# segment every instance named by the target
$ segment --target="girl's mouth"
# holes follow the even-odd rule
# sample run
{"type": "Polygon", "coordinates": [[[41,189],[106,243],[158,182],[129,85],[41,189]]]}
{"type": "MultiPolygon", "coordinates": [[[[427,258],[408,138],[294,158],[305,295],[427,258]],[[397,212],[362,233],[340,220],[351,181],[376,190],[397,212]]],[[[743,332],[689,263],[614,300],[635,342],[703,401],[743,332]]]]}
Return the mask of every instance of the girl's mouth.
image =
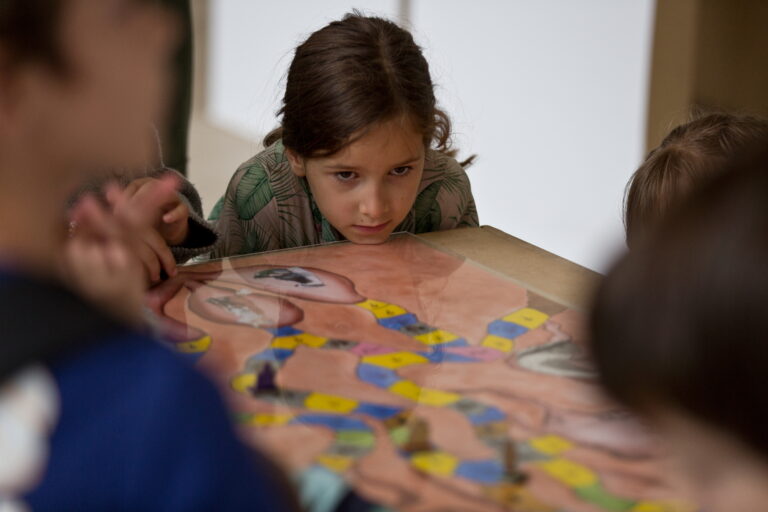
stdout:
{"type": "Polygon", "coordinates": [[[380,232],[384,230],[390,223],[390,221],[388,221],[378,225],[353,225],[352,228],[361,234],[375,234],[380,232]]]}

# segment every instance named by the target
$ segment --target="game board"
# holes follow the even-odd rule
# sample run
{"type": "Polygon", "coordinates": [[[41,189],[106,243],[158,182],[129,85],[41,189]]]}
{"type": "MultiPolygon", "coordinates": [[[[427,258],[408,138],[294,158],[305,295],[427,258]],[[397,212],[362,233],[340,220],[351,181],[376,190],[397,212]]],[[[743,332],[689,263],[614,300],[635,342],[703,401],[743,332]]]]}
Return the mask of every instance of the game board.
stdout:
{"type": "Polygon", "coordinates": [[[662,476],[661,461],[644,429],[600,394],[582,337],[584,316],[473,263],[434,248],[412,236],[402,235],[381,246],[338,244],[216,261],[190,267],[152,293],[152,308],[165,317],[164,328],[177,350],[194,360],[225,389],[245,439],[274,456],[288,471],[320,473],[345,480],[365,498],[405,512],[448,511],[590,512],[605,511],[662,512],[695,510],[677,503],[677,492],[662,476]]]}

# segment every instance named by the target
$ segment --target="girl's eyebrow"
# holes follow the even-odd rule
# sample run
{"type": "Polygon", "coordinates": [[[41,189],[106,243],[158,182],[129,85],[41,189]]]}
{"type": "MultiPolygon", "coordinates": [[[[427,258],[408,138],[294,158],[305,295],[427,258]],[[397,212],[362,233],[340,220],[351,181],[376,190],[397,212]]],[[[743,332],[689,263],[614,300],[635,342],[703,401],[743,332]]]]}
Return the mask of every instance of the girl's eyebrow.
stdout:
{"type": "Polygon", "coordinates": [[[407,164],[411,163],[420,159],[422,157],[417,155],[409,158],[400,163],[391,166],[392,168],[396,168],[404,166],[407,164]]]}
{"type": "MultiPolygon", "coordinates": [[[[329,169],[340,170],[356,170],[360,169],[360,166],[347,165],[343,164],[332,164],[324,166],[329,169]]],[[[413,156],[399,163],[392,165],[391,168],[396,168],[401,167],[418,160],[422,157],[419,156],[413,156]]]]}

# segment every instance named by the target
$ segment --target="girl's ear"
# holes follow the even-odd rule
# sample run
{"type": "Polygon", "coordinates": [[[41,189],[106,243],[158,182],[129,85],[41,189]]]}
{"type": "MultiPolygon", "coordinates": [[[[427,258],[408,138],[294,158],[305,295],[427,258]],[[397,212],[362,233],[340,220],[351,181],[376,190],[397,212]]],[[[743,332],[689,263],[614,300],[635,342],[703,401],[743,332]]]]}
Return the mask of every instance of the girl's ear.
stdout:
{"type": "Polygon", "coordinates": [[[293,150],[286,148],[285,152],[288,160],[293,172],[296,176],[303,177],[307,176],[306,175],[305,160],[293,151],[293,150]]]}

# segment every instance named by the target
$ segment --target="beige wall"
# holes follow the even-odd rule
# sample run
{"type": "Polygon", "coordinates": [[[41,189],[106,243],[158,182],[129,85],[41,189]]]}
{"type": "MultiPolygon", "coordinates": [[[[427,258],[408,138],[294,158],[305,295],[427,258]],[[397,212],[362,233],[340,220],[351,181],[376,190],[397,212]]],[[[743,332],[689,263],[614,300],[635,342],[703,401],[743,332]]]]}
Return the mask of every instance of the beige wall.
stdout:
{"type": "Polygon", "coordinates": [[[192,0],[195,45],[194,68],[193,106],[190,124],[188,177],[195,185],[201,196],[206,216],[225,190],[230,178],[240,164],[257,152],[260,146],[258,141],[247,139],[210,121],[206,114],[207,57],[208,53],[207,39],[208,35],[208,0],[192,0]]]}
{"type": "Polygon", "coordinates": [[[694,108],[731,110],[768,116],[768,3],[764,0],[658,0],[656,16],[647,131],[647,148],[655,147],[671,127],[685,120],[694,108]]]}
{"type": "MultiPolygon", "coordinates": [[[[657,0],[646,134],[647,149],[654,148],[672,127],[686,120],[694,108],[737,110],[768,116],[768,0],[657,0]]],[[[205,115],[208,0],[192,0],[195,29],[195,84],[190,135],[190,177],[201,192],[206,210],[210,209],[224,190],[235,168],[259,149],[259,141],[251,140],[214,124],[205,115]]],[[[409,0],[401,0],[401,11],[409,14],[411,6],[409,0]]]]}

